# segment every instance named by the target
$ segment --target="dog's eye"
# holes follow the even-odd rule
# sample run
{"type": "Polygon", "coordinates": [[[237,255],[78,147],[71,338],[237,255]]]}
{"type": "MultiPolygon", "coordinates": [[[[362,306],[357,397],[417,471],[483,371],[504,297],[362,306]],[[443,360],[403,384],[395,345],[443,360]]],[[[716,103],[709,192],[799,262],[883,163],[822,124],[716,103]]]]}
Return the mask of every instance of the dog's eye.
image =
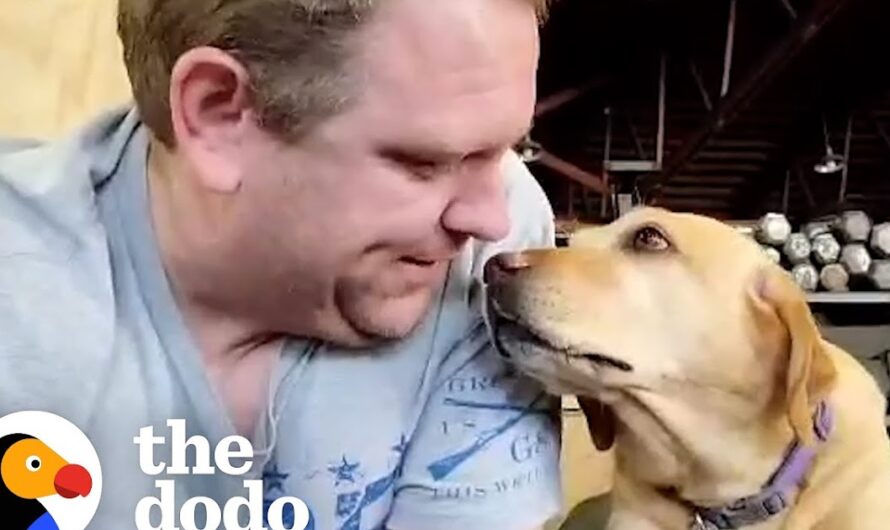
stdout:
{"type": "Polygon", "coordinates": [[[671,245],[667,238],[662,231],[655,227],[651,226],[647,226],[637,230],[633,236],[632,245],[634,250],[641,252],[662,252],[670,249],[671,245]]]}

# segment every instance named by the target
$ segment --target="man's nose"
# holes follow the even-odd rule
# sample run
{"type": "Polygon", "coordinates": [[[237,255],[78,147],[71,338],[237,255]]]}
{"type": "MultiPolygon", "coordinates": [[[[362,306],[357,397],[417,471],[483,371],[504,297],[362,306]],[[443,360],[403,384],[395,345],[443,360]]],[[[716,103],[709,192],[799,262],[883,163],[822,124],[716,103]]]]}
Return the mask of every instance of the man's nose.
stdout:
{"type": "Polygon", "coordinates": [[[519,252],[510,252],[496,255],[488,260],[485,265],[483,275],[484,281],[490,284],[510,277],[521,271],[531,267],[531,261],[526,254],[519,252]]]}
{"type": "Polygon", "coordinates": [[[459,193],[446,209],[442,216],[442,223],[445,229],[451,232],[465,234],[481,241],[496,242],[506,238],[510,230],[510,221],[506,193],[499,170],[495,171],[487,171],[471,175],[461,187],[459,193]]]}

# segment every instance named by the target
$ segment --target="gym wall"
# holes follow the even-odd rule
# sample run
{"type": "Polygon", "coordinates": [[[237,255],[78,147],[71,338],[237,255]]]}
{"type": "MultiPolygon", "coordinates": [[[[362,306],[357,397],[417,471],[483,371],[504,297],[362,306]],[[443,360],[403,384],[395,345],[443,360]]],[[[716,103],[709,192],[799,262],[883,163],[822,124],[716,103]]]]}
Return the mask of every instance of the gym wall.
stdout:
{"type": "Polygon", "coordinates": [[[121,48],[116,35],[116,0],[0,0],[0,70],[3,80],[3,96],[0,100],[0,136],[54,138],[69,131],[103,109],[128,102],[130,95],[129,85],[122,62],[121,48]]]}

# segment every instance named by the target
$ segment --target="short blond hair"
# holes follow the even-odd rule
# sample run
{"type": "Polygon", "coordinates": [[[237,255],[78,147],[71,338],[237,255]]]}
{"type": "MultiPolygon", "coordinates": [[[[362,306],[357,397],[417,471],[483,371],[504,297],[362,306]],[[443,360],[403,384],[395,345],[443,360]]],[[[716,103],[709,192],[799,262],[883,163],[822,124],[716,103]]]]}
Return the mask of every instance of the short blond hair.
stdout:
{"type": "MultiPolygon", "coordinates": [[[[119,0],[118,31],[123,44],[125,61],[137,107],[144,122],[163,143],[171,147],[175,144],[171,121],[169,95],[171,72],[178,58],[189,49],[201,46],[217,47],[230,53],[244,65],[251,79],[253,104],[263,128],[287,138],[293,138],[314,121],[337,112],[352,99],[356,84],[349,76],[348,38],[368,19],[381,0],[119,0]]],[[[549,0],[524,0],[534,5],[541,20],[545,17],[549,0]]]]}

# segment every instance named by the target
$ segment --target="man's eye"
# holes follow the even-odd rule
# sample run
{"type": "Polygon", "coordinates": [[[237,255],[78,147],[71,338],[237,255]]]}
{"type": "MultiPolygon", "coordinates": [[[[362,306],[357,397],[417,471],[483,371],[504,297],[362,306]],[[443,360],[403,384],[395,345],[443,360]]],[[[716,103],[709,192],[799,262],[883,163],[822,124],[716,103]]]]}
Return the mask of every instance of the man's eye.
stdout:
{"type": "Polygon", "coordinates": [[[410,169],[413,170],[426,173],[436,171],[440,164],[437,162],[429,160],[416,159],[412,159],[407,161],[403,164],[410,169]]]}
{"type": "Polygon", "coordinates": [[[638,252],[647,252],[652,253],[668,251],[671,247],[671,244],[667,237],[659,228],[652,226],[646,226],[636,230],[633,234],[631,242],[631,247],[638,252]]]}
{"type": "Polygon", "coordinates": [[[431,178],[439,171],[442,165],[440,162],[422,157],[417,157],[402,153],[389,153],[386,157],[394,164],[399,167],[415,176],[426,179],[431,178]]]}
{"type": "Polygon", "coordinates": [[[494,150],[477,151],[468,155],[463,158],[463,163],[476,164],[486,164],[499,161],[507,150],[508,149],[494,150]]]}

